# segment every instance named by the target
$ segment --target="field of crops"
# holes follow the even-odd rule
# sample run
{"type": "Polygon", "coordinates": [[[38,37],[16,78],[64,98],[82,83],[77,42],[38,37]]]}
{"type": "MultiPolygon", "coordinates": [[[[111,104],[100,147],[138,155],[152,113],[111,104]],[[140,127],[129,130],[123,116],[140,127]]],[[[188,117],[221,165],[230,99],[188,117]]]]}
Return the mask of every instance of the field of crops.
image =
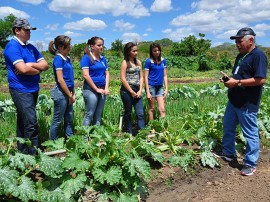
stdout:
{"type": "MultiPolygon", "coordinates": [[[[102,127],[93,126],[89,127],[81,126],[85,107],[83,100],[81,88],[76,89],[77,100],[74,107],[75,116],[74,121],[74,129],[75,135],[65,141],[62,133],[57,141],[48,141],[50,124],[52,119],[53,103],[48,95],[48,91],[41,91],[38,101],[37,110],[41,147],[37,156],[29,156],[16,152],[16,141],[24,142],[25,140],[15,137],[16,123],[16,115],[12,100],[7,96],[2,96],[0,103],[1,134],[0,145],[1,160],[0,165],[0,199],[5,200],[9,199],[15,201],[83,201],[82,197],[85,191],[93,192],[93,200],[108,201],[138,201],[138,196],[143,196],[147,191],[147,182],[152,179],[151,168],[153,164],[168,165],[181,168],[185,173],[199,165],[210,167],[219,166],[219,161],[213,157],[211,150],[220,143],[222,135],[222,119],[227,100],[226,95],[226,89],[218,83],[183,85],[172,84],[166,101],[166,119],[157,119],[148,123],[146,128],[134,136],[121,132],[120,119],[122,112],[122,102],[117,91],[118,85],[113,86],[111,92],[115,92],[108,96],[102,118],[102,127]],[[45,152],[65,149],[66,153],[49,157],[45,152]],[[84,137],[88,135],[88,141],[84,137]]],[[[268,97],[270,93],[269,87],[265,86],[259,117],[261,140],[269,138],[270,123],[269,116],[270,103],[268,97]]],[[[239,154],[243,151],[245,143],[240,131],[237,140],[237,147],[239,154]]],[[[145,114],[147,114],[147,101],[144,97],[145,114]]]]}

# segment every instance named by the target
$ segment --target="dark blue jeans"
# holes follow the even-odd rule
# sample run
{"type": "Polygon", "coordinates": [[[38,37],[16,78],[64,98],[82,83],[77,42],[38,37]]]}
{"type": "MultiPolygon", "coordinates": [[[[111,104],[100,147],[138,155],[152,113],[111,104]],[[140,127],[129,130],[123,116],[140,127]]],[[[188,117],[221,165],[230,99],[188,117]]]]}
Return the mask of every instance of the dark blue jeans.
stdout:
{"type": "Polygon", "coordinates": [[[38,90],[37,92],[29,93],[23,93],[18,91],[11,88],[9,90],[14,103],[16,108],[17,116],[17,124],[16,129],[17,137],[25,138],[29,138],[31,142],[31,146],[27,146],[26,144],[22,144],[18,142],[17,145],[18,150],[23,153],[33,155],[37,154],[35,147],[38,147],[38,124],[36,114],[36,107],[38,95],[38,90]]]}
{"type": "Polygon", "coordinates": [[[54,103],[54,115],[52,121],[52,123],[50,129],[50,139],[55,141],[58,137],[58,130],[63,118],[64,118],[64,132],[67,138],[68,137],[73,136],[73,127],[72,129],[73,121],[73,104],[69,105],[69,101],[68,97],[60,88],[56,86],[51,91],[51,98],[53,99],[54,103]]]}
{"type": "MultiPolygon", "coordinates": [[[[124,123],[124,132],[128,132],[128,133],[132,134],[132,123],[131,119],[132,107],[133,105],[136,115],[137,119],[137,123],[138,129],[141,129],[145,127],[144,114],[143,106],[143,102],[142,97],[140,98],[136,98],[134,99],[128,91],[122,86],[120,90],[120,93],[124,108],[124,115],[123,119],[124,123]]],[[[133,89],[136,93],[139,89],[139,87],[132,87],[135,89],[133,89]]]]}

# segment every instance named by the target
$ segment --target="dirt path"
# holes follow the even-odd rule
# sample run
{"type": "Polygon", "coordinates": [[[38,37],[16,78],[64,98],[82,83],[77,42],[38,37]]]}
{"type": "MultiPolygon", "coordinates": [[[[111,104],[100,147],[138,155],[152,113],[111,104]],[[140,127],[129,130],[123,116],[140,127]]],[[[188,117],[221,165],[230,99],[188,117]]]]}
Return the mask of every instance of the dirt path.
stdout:
{"type": "Polygon", "coordinates": [[[241,176],[239,172],[242,160],[238,158],[239,164],[238,162],[228,163],[222,160],[220,161],[222,165],[221,168],[216,168],[212,169],[202,168],[198,173],[191,176],[184,176],[180,170],[174,170],[170,168],[164,168],[162,172],[159,171],[160,175],[159,180],[153,181],[149,184],[149,195],[146,201],[149,202],[223,202],[251,202],[255,201],[262,202],[270,202],[270,150],[263,150],[260,154],[257,170],[255,174],[251,176],[241,176]]]}

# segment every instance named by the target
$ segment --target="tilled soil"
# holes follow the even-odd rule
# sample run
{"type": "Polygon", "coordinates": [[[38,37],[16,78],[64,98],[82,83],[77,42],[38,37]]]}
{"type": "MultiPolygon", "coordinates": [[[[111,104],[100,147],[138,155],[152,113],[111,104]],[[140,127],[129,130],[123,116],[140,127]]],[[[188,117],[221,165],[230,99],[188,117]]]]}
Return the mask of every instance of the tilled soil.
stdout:
{"type": "Polygon", "coordinates": [[[149,194],[146,200],[148,202],[204,202],[251,202],[255,201],[262,202],[270,202],[270,151],[266,149],[261,151],[256,173],[251,176],[241,176],[240,173],[242,159],[238,157],[238,161],[229,163],[220,159],[221,167],[219,168],[199,168],[194,174],[187,176],[179,169],[175,169],[167,167],[159,170],[156,179],[149,183],[149,194]]]}

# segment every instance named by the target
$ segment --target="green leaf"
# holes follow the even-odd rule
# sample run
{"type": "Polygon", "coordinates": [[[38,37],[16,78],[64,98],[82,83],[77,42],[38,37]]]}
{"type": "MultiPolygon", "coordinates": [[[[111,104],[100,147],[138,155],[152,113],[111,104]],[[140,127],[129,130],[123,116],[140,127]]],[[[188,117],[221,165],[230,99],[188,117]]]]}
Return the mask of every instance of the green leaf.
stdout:
{"type": "Polygon", "coordinates": [[[66,198],[70,198],[71,196],[75,194],[79,191],[84,188],[87,178],[84,174],[80,174],[75,178],[71,178],[64,182],[60,187],[63,191],[65,194],[66,198]]]}
{"type": "Polygon", "coordinates": [[[44,154],[40,153],[40,157],[41,159],[39,163],[40,167],[39,168],[40,171],[44,172],[44,174],[50,177],[56,178],[60,177],[62,172],[63,172],[62,163],[61,159],[60,159],[57,157],[51,157],[44,154]]]}
{"type": "Polygon", "coordinates": [[[63,167],[65,168],[74,170],[76,172],[82,171],[84,172],[88,169],[90,168],[90,163],[91,162],[80,159],[79,155],[75,152],[69,152],[63,163],[63,167]]]}
{"type": "Polygon", "coordinates": [[[124,165],[126,167],[127,167],[132,177],[133,176],[138,175],[142,175],[144,179],[149,180],[151,177],[151,169],[149,163],[142,159],[143,158],[139,158],[133,159],[129,158],[124,165]]]}
{"type": "Polygon", "coordinates": [[[138,195],[135,193],[131,194],[125,193],[120,193],[113,191],[115,192],[110,193],[108,196],[112,201],[119,202],[138,202],[138,195]]]}
{"type": "Polygon", "coordinates": [[[9,156],[9,162],[10,162],[9,166],[13,168],[19,168],[21,170],[25,170],[27,166],[31,165],[31,166],[35,167],[36,165],[36,161],[34,156],[24,154],[20,153],[15,153],[15,155],[13,156],[9,156]]]}
{"type": "Polygon", "coordinates": [[[207,150],[203,151],[200,155],[201,161],[203,165],[204,166],[208,165],[209,166],[212,168],[216,167],[214,166],[218,166],[220,165],[219,162],[211,152],[207,150]]]}
{"type": "Polygon", "coordinates": [[[194,162],[194,153],[191,151],[187,150],[182,156],[177,155],[171,156],[169,160],[171,165],[174,166],[181,166],[182,169],[186,172],[189,165],[192,165],[194,162]]]}
{"type": "Polygon", "coordinates": [[[45,189],[43,189],[40,195],[39,199],[40,201],[55,202],[68,202],[73,201],[69,198],[66,198],[63,191],[59,188],[56,189],[52,191],[49,191],[45,189]]]}
{"type": "Polygon", "coordinates": [[[42,143],[42,146],[46,146],[46,147],[51,150],[55,150],[64,149],[65,148],[64,143],[64,138],[59,138],[55,140],[49,140],[42,143]]]}
{"type": "Polygon", "coordinates": [[[29,201],[30,199],[32,200],[36,200],[36,196],[35,185],[33,181],[31,181],[31,179],[25,176],[22,176],[21,180],[21,184],[19,186],[12,190],[12,195],[16,197],[17,197],[23,201],[29,201]]]}
{"type": "Polygon", "coordinates": [[[94,166],[94,167],[98,167],[97,168],[102,166],[106,166],[109,162],[110,158],[109,160],[109,157],[106,156],[103,158],[94,157],[91,159],[94,166]]]}
{"type": "Polygon", "coordinates": [[[98,181],[102,184],[104,184],[104,182],[106,182],[111,185],[117,184],[121,181],[122,177],[122,169],[118,166],[112,166],[109,170],[105,171],[101,169],[95,168],[93,169],[92,173],[94,177],[94,179],[98,181]]]}
{"type": "Polygon", "coordinates": [[[15,170],[12,170],[8,167],[3,167],[5,168],[0,168],[0,195],[3,194],[7,194],[11,192],[13,186],[17,183],[17,179],[19,176],[19,172],[15,170]]]}

